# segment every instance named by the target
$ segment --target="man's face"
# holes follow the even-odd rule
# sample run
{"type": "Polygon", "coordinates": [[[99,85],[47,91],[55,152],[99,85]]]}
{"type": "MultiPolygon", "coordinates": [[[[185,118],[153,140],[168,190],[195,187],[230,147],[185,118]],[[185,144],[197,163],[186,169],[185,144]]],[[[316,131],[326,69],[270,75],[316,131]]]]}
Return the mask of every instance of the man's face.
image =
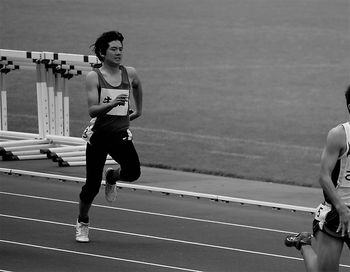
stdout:
{"type": "Polygon", "coordinates": [[[107,50],[106,49],[106,53],[104,61],[109,63],[113,65],[113,64],[117,64],[118,65],[121,63],[122,59],[123,46],[122,45],[120,41],[111,41],[107,50]]]}

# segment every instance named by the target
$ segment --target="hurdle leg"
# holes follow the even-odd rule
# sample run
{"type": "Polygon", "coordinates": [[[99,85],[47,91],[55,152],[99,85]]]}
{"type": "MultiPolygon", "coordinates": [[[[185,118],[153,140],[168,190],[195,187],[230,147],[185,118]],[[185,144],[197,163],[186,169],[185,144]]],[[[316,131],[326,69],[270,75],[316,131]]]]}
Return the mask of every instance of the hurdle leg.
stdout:
{"type": "Polygon", "coordinates": [[[3,120],[2,121],[3,116],[2,109],[3,108],[2,105],[2,99],[1,94],[4,87],[3,84],[4,86],[4,76],[2,72],[0,70],[0,130],[3,130],[2,126],[3,120]]]}
{"type": "Polygon", "coordinates": [[[48,135],[50,130],[49,125],[49,121],[50,123],[49,116],[49,98],[47,85],[46,70],[45,65],[44,63],[40,63],[41,79],[41,100],[43,112],[42,111],[43,117],[43,124],[44,134],[43,136],[44,138],[47,133],[48,135]]]}
{"type": "Polygon", "coordinates": [[[37,80],[36,82],[37,100],[37,106],[38,124],[38,132],[40,137],[43,138],[44,138],[44,134],[43,115],[42,94],[41,88],[42,90],[41,79],[41,66],[39,60],[36,64],[36,76],[37,80]]]}
{"type": "Polygon", "coordinates": [[[0,113],[0,129],[6,131],[7,131],[8,127],[7,126],[7,93],[5,85],[5,72],[1,71],[0,76],[0,89],[1,93],[0,98],[1,96],[0,113]]]}
{"type": "Polygon", "coordinates": [[[64,90],[63,97],[63,114],[64,130],[63,134],[64,136],[68,136],[70,135],[69,120],[69,99],[68,82],[68,78],[69,77],[65,76],[63,78],[63,92],[64,90]]]}
{"type": "Polygon", "coordinates": [[[55,84],[54,88],[55,94],[55,103],[56,129],[56,133],[53,133],[56,135],[63,136],[63,106],[62,83],[62,77],[60,73],[55,73],[55,84]]]}
{"type": "Polygon", "coordinates": [[[48,98],[49,112],[49,133],[51,134],[55,134],[56,130],[55,125],[56,125],[55,110],[55,103],[54,84],[54,80],[53,69],[51,65],[49,63],[46,67],[47,79],[48,98]]]}

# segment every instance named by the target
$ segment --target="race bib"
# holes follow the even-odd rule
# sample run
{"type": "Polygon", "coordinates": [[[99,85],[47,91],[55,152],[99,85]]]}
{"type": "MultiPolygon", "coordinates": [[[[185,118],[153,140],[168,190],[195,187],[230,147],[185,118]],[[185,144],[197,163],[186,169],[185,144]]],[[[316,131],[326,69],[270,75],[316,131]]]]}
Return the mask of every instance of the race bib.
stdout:
{"type": "MultiPolygon", "coordinates": [[[[128,96],[129,99],[129,90],[115,89],[113,89],[101,88],[101,97],[100,99],[101,103],[109,103],[113,100],[118,96],[122,94],[124,94],[128,96]]],[[[126,116],[128,113],[129,105],[128,101],[123,105],[119,105],[110,110],[107,114],[107,115],[126,116]]]]}

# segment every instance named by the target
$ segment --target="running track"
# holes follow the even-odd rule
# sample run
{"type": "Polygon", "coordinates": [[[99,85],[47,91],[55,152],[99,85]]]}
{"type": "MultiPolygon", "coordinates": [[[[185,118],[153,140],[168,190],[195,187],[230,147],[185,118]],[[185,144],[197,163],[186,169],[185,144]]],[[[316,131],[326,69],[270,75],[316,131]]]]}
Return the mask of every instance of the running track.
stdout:
{"type": "MultiPolygon", "coordinates": [[[[280,271],[304,271],[304,266],[297,251],[283,246],[283,239],[287,233],[310,228],[311,216],[307,214],[273,210],[269,208],[247,206],[231,203],[216,202],[208,200],[125,189],[120,189],[117,202],[110,205],[104,200],[103,189],[99,194],[91,211],[91,227],[90,237],[92,241],[88,244],[77,244],[74,239],[74,228],[78,207],[77,202],[81,184],[73,182],[60,182],[48,179],[0,174],[0,271],[144,271],[211,271],[215,272],[224,271],[280,271]]],[[[350,271],[349,249],[345,249],[341,262],[343,265],[339,271],[350,271]]]]}

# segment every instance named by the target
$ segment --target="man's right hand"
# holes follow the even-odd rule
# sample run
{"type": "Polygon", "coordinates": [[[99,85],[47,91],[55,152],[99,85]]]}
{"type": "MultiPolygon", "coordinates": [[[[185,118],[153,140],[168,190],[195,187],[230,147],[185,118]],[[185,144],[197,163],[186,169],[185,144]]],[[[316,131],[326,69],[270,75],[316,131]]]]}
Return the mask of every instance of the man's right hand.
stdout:
{"type": "Polygon", "coordinates": [[[124,94],[121,94],[119,95],[114,99],[112,103],[113,103],[114,107],[118,106],[122,106],[125,105],[125,104],[128,100],[128,95],[124,94]]]}

